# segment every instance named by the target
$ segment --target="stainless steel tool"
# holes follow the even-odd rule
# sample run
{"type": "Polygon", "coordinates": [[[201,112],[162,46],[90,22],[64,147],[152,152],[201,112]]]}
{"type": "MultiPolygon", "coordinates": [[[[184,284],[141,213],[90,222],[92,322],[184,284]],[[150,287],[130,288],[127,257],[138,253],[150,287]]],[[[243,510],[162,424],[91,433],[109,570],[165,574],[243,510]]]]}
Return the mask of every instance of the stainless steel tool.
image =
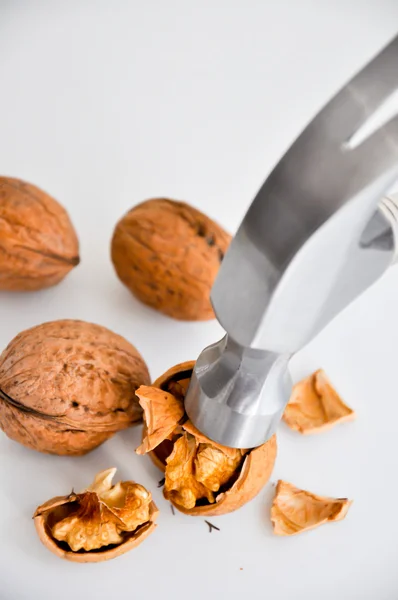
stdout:
{"type": "Polygon", "coordinates": [[[398,35],[323,108],[293,144],[266,180],[250,207],[225,257],[210,296],[216,315],[226,334],[222,340],[203,350],[197,361],[186,401],[186,410],[196,427],[213,440],[231,447],[254,447],[266,441],[275,431],[291,392],[291,382],[288,370],[289,359],[315,336],[338,313],[381,276],[394,259],[398,248],[398,196],[383,197],[398,177],[398,119],[397,115],[357,144],[357,139],[379,107],[398,89],[398,35]]]}

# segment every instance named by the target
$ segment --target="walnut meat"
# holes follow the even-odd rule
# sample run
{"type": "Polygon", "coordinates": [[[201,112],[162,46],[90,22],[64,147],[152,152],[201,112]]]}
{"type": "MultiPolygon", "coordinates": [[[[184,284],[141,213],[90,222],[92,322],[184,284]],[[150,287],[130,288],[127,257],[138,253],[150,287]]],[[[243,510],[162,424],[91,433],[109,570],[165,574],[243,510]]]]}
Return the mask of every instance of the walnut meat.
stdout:
{"type": "Polygon", "coordinates": [[[281,536],[294,535],[310,529],[315,528],[327,522],[338,521],[344,519],[352,502],[345,498],[333,498],[321,496],[312,493],[301,489],[283,480],[279,480],[276,488],[276,492],[271,511],[271,519],[274,529],[274,533],[281,536]]]}
{"type": "Polygon", "coordinates": [[[176,366],[168,371],[151,386],[141,386],[137,391],[144,414],[144,431],[142,444],[137,450],[138,455],[148,453],[156,465],[165,472],[164,496],[179,510],[190,515],[219,515],[234,511],[255,497],[269,479],[273,468],[276,456],[276,436],[272,437],[268,442],[257,448],[250,450],[229,448],[213,442],[195,428],[185,413],[184,400],[192,373],[194,362],[188,362],[176,366]]]}
{"type": "Polygon", "coordinates": [[[143,486],[131,481],[120,482],[112,486],[112,481],[116,471],[114,467],[98,474],[95,478],[93,484],[80,493],[72,493],[66,496],[55,497],[37,508],[34,515],[35,526],[41,540],[47,548],[62,558],[77,562],[97,562],[107,560],[123,554],[139,544],[154,530],[158,511],[149,492],[143,486]]]}
{"type": "Polygon", "coordinates": [[[62,455],[81,455],[93,449],[112,436],[115,432],[141,420],[143,414],[134,391],[141,385],[149,383],[149,373],[144,360],[135,348],[122,337],[101,326],[74,320],[61,320],[34,327],[17,335],[0,356],[0,426],[10,438],[38,451],[62,455]]]}
{"type": "Polygon", "coordinates": [[[6,177],[0,177],[0,290],[15,291],[29,291],[50,287],[61,281],[71,269],[79,263],[79,248],[76,233],[65,209],[53,198],[33,185],[20,180],[6,177]]]}
{"type": "Polygon", "coordinates": [[[211,288],[231,238],[222,228],[202,213],[185,203],[166,199],[151,199],[131,209],[117,224],[113,236],[111,249],[112,259],[117,275],[136,297],[146,304],[173,318],[184,320],[207,320],[215,317],[209,299],[211,288]]]}

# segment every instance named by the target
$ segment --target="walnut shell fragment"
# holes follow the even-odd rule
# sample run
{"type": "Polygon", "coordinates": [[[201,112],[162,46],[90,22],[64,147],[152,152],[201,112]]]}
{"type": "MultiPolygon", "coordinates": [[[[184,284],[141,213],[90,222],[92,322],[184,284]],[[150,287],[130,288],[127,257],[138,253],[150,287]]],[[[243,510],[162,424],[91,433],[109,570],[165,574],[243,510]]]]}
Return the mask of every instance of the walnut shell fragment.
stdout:
{"type": "Polygon", "coordinates": [[[259,447],[251,450],[228,448],[212,441],[196,429],[189,420],[183,408],[185,395],[188,388],[194,365],[194,361],[178,364],[156,380],[153,386],[143,386],[136,391],[144,412],[144,429],[143,442],[137,450],[139,454],[149,453],[155,464],[165,472],[164,496],[180,511],[189,515],[211,516],[224,514],[238,509],[256,496],[270,477],[276,457],[276,437],[274,436],[266,443],[259,447]]]}
{"type": "Polygon", "coordinates": [[[117,431],[123,429],[142,419],[142,410],[134,393],[140,385],[149,383],[149,375],[147,367],[139,352],[124,338],[99,325],[73,320],[61,320],[43,324],[24,331],[15,337],[0,356],[0,426],[8,437],[38,451],[62,455],[82,455],[96,447],[112,436],[117,431]]]}
{"type": "Polygon", "coordinates": [[[79,246],[76,233],[65,209],[53,198],[33,185],[20,180],[7,177],[0,177],[0,290],[13,291],[27,291],[43,289],[59,283],[73,267],[79,264],[79,246]]]}
{"type": "Polygon", "coordinates": [[[158,513],[157,507],[152,500],[151,494],[143,486],[131,481],[120,482],[112,486],[112,481],[116,471],[114,467],[98,474],[92,485],[80,493],[72,493],[66,496],[55,497],[37,508],[34,515],[34,523],[40,539],[46,547],[61,558],[77,562],[97,562],[111,559],[127,552],[141,543],[156,527],[155,523],[158,513]]]}
{"type": "Polygon", "coordinates": [[[111,256],[117,275],[121,280],[140,301],[171,317],[182,320],[207,320],[215,317],[210,302],[210,290],[217,274],[221,262],[232,237],[207,216],[185,203],[162,198],[146,200],[129,211],[117,224],[113,236],[111,247],[111,256]]]}
{"type": "Polygon", "coordinates": [[[323,370],[318,370],[310,376],[304,379],[295,385],[290,399],[285,409],[283,419],[290,428],[304,434],[308,434],[315,433],[329,429],[338,423],[353,420],[356,416],[354,411],[345,404],[331,384],[323,370]]]}
{"type": "Polygon", "coordinates": [[[294,535],[310,529],[315,528],[327,522],[338,521],[344,519],[352,502],[345,498],[333,498],[320,496],[298,488],[291,484],[283,480],[279,480],[276,488],[276,492],[271,510],[271,519],[275,534],[283,536],[288,535],[294,535]]]}

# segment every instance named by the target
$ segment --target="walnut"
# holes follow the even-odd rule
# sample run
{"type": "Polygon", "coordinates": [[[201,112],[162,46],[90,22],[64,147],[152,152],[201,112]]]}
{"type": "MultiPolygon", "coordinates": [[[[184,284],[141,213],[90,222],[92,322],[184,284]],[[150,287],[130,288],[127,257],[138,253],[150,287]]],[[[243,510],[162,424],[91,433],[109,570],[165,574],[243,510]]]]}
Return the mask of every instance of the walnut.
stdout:
{"type": "Polygon", "coordinates": [[[116,471],[114,467],[98,474],[95,478],[93,484],[80,493],[72,493],[66,496],[55,497],[37,508],[34,515],[35,526],[41,540],[47,548],[62,558],[77,562],[97,562],[111,559],[128,551],[139,544],[154,530],[158,511],[149,492],[143,486],[131,481],[120,482],[112,486],[112,481],[116,471]]]}
{"type": "Polygon", "coordinates": [[[355,417],[355,412],[345,404],[330,383],[323,370],[318,370],[309,377],[301,381],[293,387],[292,395],[285,409],[283,417],[289,427],[303,434],[315,433],[329,429],[338,423],[354,419],[355,417]]]}
{"type": "Polygon", "coordinates": [[[17,335],[0,356],[0,426],[9,437],[30,448],[44,452],[62,455],[81,455],[100,445],[117,431],[125,428],[142,419],[142,410],[134,393],[140,385],[149,383],[148,369],[143,359],[136,349],[122,337],[101,326],[74,320],[59,320],[34,327],[17,335]]]}
{"type": "Polygon", "coordinates": [[[294,535],[316,527],[327,522],[338,521],[344,519],[352,502],[345,498],[333,498],[320,496],[298,488],[287,482],[279,480],[276,489],[276,493],[271,510],[271,520],[273,524],[275,534],[280,535],[294,535]]]}
{"type": "Polygon", "coordinates": [[[179,510],[190,515],[203,515],[207,516],[224,514],[239,508],[256,496],[270,477],[276,457],[276,437],[274,436],[266,443],[259,447],[251,450],[228,448],[212,441],[196,429],[188,419],[184,409],[184,400],[192,373],[194,362],[187,362],[171,368],[151,386],[142,386],[136,391],[144,412],[144,429],[142,445],[136,450],[138,454],[148,453],[156,465],[165,472],[164,496],[179,510]]]}
{"type": "Polygon", "coordinates": [[[0,290],[17,291],[37,290],[55,285],[63,279],[71,269],[79,263],[78,241],[75,231],[66,211],[56,200],[33,185],[20,180],[6,177],[0,177],[0,290]]]}
{"type": "Polygon", "coordinates": [[[184,320],[207,320],[215,317],[210,303],[210,291],[231,238],[222,228],[202,213],[185,203],[166,199],[151,199],[131,209],[117,224],[113,235],[111,252],[114,266],[119,277],[135,296],[144,303],[174,318],[184,320]]]}

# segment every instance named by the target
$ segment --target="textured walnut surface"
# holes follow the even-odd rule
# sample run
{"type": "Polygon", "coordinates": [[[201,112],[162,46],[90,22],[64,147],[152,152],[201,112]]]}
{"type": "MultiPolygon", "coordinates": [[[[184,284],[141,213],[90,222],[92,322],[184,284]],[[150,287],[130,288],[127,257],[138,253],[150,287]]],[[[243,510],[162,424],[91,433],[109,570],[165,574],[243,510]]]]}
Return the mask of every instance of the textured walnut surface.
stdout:
{"type": "Polygon", "coordinates": [[[25,331],[16,336],[0,356],[0,425],[9,437],[37,450],[59,454],[82,454],[102,443],[115,432],[141,420],[141,410],[134,392],[140,385],[149,383],[149,374],[145,363],[138,351],[122,337],[101,326],[81,321],[63,320],[44,324],[25,331]]]}
{"type": "Polygon", "coordinates": [[[33,185],[14,178],[0,177],[0,290],[16,291],[35,290],[52,286],[61,281],[70,270],[79,263],[79,248],[76,233],[65,209],[53,198],[33,185]]]}
{"type": "Polygon", "coordinates": [[[153,199],[142,203],[131,210],[120,220],[115,229],[112,242],[112,259],[117,273],[122,282],[144,303],[172,317],[183,320],[204,320],[215,318],[210,302],[210,291],[231,238],[222,228],[204,214],[185,203],[166,199],[153,199]]]}

